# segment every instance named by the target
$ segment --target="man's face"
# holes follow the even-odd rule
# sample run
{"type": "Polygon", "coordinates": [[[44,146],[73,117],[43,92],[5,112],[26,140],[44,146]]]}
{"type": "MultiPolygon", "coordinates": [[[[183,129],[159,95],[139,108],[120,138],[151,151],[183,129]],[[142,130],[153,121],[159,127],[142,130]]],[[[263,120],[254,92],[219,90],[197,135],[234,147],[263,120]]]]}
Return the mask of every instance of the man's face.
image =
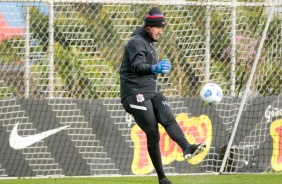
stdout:
{"type": "Polygon", "coordinates": [[[163,32],[163,27],[152,27],[148,26],[148,28],[150,32],[152,37],[156,40],[158,40],[162,34],[163,32]]]}

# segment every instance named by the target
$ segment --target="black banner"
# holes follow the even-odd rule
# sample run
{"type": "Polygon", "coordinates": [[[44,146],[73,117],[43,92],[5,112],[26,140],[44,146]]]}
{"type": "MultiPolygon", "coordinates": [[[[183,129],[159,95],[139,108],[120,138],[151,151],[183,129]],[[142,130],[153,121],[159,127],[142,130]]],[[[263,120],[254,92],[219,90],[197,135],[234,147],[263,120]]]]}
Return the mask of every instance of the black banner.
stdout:
{"type": "MultiPolygon", "coordinates": [[[[1,101],[0,152],[0,176],[14,176],[12,177],[59,175],[75,176],[82,175],[127,175],[154,174],[154,169],[147,153],[146,136],[136,124],[130,115],[125,113],[118,99],[98,100],[53,99],[55,100],[9,100],[1,101]]],[[[168,136],[164,129],[159,125],[161,138],[160,142],[164,168],[166,173],[193,173],[218,172],[226,149],[239,107],[234,99],[223,99],[223,103],[215,107],[205,107],[198,98],[188,98],[184,99],[171,99],[176,119],[190,143],[207,142],[207,150],[189,161],[184,161],[181,150],[168,136]]],[[[243,111],[227,163],[224,171],[231,172],[262,172],[270,170],[282,171],[282,117],[282,106],[280,97],[264,97],[248,101],[243,111]]]]}

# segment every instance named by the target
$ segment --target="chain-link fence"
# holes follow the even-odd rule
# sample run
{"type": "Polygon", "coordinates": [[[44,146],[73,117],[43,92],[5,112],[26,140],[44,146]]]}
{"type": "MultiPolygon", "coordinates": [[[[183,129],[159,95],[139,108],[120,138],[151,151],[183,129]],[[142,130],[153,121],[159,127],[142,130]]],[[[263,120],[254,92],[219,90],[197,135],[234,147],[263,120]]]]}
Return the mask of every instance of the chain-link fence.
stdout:
{"type": "MultiPolygon", "coordinates": [[[[60,1],[48,2],[30,2],[1,3],[2,16],[1,61],[1,98],[34,98],[57,97],[86,98],[119,97],[119,81],[118,70],[122,59],[123,47],[136,27],[143,24],[143,20],[148,10],[152,5],[150,1],[142,3],[131,1],[127,4],[118,2],[112,3],[91,1],[83,2],[60,1]]],[[[157,44],[160,55],[160,59],[167,58],[173,63],[173,71],[167,76],[158,78],[163,85],[163,90],[167,95],[198,96],[200,88],[204,82],[213,81],[221,85],[226,96],[238,96],[243,91],[251,69],[269,10],[270,4],[263,2],[246,1],[235,6],[230,2],[225,1],[218,3],[197,1],[191,2],[184,1],[176,5],[172,4],[167,1],[159,1],[159,6],[162,10],[168,22],[161,39],[157,44]]],[[[280,49],[281,29],[281,7],[277,6],[265,41],[251,88],[251,96],[264,96],[281,94],[281,53],[280,49]]]]}
{"type": "Polygon", "coordinates": [[[164,130],[160,128],[165,171],[169,173],[180,173],[219,172],[223,157],[228,155],[227,162],[223,166],[225,172],[251,172],[282,171],[280,146],[281,128],[281,104],[282,86],[281,13],[282,3],[278,1],[248,0],[238,2],[234,1],[217,1],[129,0],[37,0],[23,1],[9,0],[0,3],[0,110],[1,134],[4,147],[0,151],[0,176],[9,175],[17,176],[36,175],[80,175],[149,174],[153,172],[153,167],[149,164],[148,157],[142,157],[145,143],[145,137],[135,124],[131,116],[125,112],[120,103],[119,80],[119,67],[122,60],[123,48],[135,29],[142,25],[146,14],[151,7],[157,5],[162,11],[168,23],[161,38],[157,44],[160,59],[167,58],[173,65],[171,72],[166,75],[159,75],[158,79],[164,93],[169,99],[174,114],[189,141],[202,140],[207,141],[207,151],[194,161],[186,163],[174,143],[165,144],[168,138],[164,130]],[[58,134],[59,138],[43,141],[31,146],[16,145],[8,146],[10,133],[17,129],[23,135],[28,136],[39,131],[45,131],[57,128],[61,127],[58,134]],[[201,88],[207,81],[212,81],[220,85],[223,90],[224,97],[220,104],[215,107],[204,107],[198,97],[201,88]],[[240,122],[230,152],[225,153],[235,123],[240,122]],[[10,165],[4,162],[19,150],[23,156],[10,165]],[[23,160],[31,170],[19,170],[23,160]],[[253,70],[255,71],[249,89],[247,84],[253,70]],[[269,18],[271,20],[265,34],[263,34],[269,18]],[[238,107],[247,93],[247,100],[238,107]],[[269,12],[274,4],[274,13],[269,12]]]}

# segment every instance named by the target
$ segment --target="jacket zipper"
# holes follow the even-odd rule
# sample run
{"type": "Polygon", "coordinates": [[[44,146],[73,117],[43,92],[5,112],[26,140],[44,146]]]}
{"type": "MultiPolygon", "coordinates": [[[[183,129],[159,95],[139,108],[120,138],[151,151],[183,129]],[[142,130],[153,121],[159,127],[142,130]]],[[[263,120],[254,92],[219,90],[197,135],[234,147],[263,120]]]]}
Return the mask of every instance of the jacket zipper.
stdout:
{"type": "MultiPolygon", "coordinates": [[[[156,48],[153,46],[151,42],[149,42],[150,46],[155,50],[156,60],[156,64],[158,61],[158,56],[156,48]]],[[[158,88],[157,81],[157,77],[155,80],[155,86],[156,84],[155,90],[156,88],[156,93],[158,93],[158,88]]]]}
{"type": "Polygon", "coordinates": [[[157,63],[158,61],[158,56],[156,48],[152,45],[152,42],[149,42],[150,46],[155,50],[156,60],[157,63]]]}

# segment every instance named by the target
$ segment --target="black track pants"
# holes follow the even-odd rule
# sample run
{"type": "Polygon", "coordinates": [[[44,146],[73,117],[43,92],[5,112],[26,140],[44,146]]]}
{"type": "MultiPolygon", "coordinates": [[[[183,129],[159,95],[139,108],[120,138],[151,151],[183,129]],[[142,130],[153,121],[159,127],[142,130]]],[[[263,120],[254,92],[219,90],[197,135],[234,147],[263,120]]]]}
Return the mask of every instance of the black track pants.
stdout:
{"type": "Polygon", "coordinates": [[[175,141],[183,150],[189,145],[181,129],[177,123],[173,114],[169,103],[167,99],[163,94],[159,93],[147,93],[145,94],[138,94],[129,96],[125,98],[122,102],[124,108],[128,113],[132,114],[136,122],[141,129],[145,132],[147,139],[147,148],[152,162],[160,180],[166,177],[163,169],[160,149],[159,144],[160,137],[158,127],[159,122],[166,130],[171,139],[175,141]]]}

